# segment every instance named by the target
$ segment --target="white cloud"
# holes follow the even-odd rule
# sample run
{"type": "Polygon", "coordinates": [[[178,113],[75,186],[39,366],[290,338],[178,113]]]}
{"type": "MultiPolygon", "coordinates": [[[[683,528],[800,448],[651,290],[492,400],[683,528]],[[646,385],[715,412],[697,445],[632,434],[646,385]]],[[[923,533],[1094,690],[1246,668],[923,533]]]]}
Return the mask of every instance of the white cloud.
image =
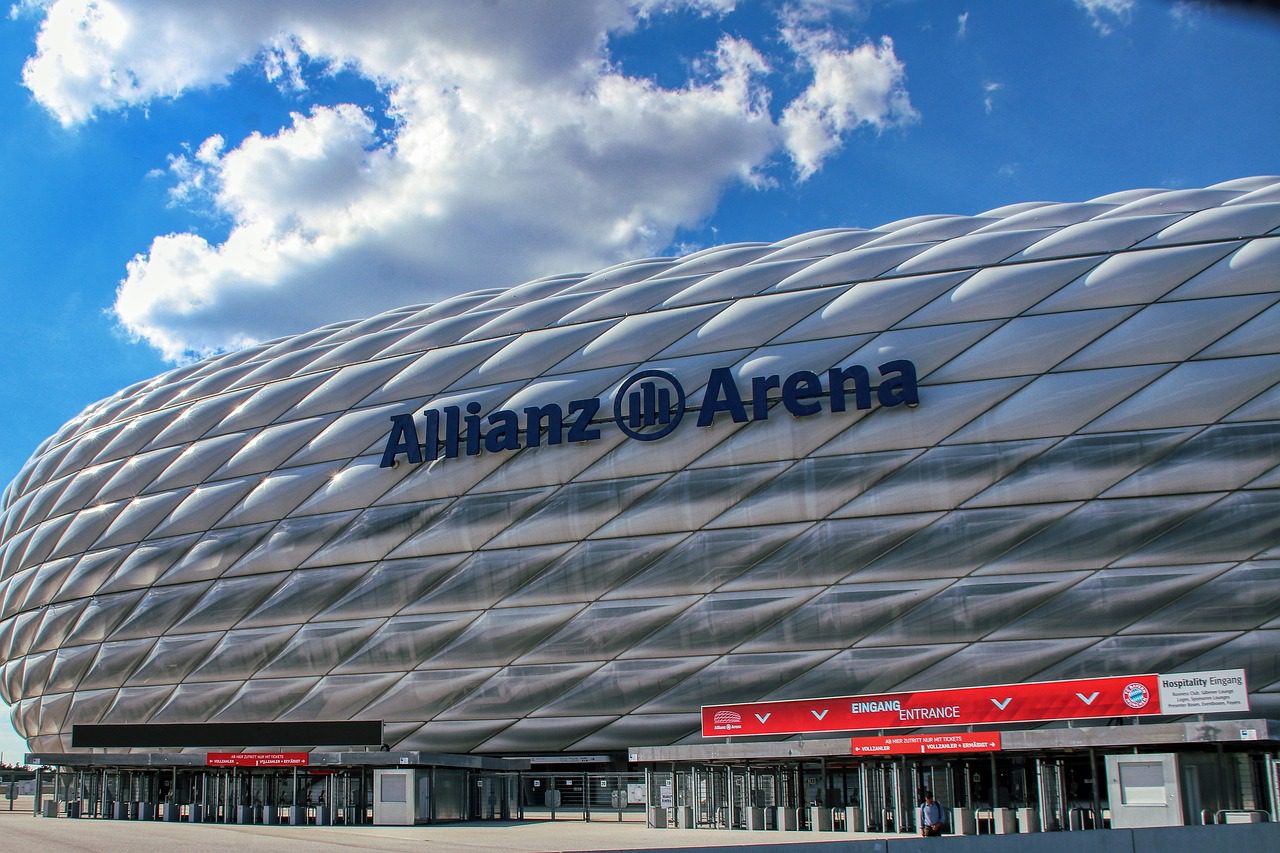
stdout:
{"type": "Polygon", "coordinates": [[[886,35],[877,44],[866,42],[849,51],[833,46],[829,31],[818,34],[791,35],[790,41],[813,72],[813,82],[784,110],[780,123],[788,152],[795,163],[799,178],[804,181],[820,168],[823,161],[841,147],[844,135],[864,124],[878,130],[915,121],[919,116],[911,105],[905,82],[905,66],[895,55],[893,41],[886,35]]]}
{"type": "Polygon", "coordinates": [[[1129,24],[1137,0],[1075,0],[1076,5],[1088,14],[1091,23],[1097,31],[1103,35],[1109,35],[1116,26],[1123,26],[1129,24]]]}
{"type": "Polygon", "coordinates": [[[1004,88],[1004,84],[994,81],[987,81],[983,83],[984,107],[985,114],[991,114],[994,109],[994,94],[1004,88]]]}
{"type": "Polygon", "coordinates": [[[967,10],[957,16],[957,29],[956,36],[959,40],[965,38],[967,34],[967,26],[970,12],[967,10]]]}
{"type": "Polygon", "coordinates": [[[824,25],[837,16],[858,20],[864,19],[869,13],[870,0],[789,0],[781,8],[778,16],[784,29],[813,28],[824,25]]]}
{"type": "Polygon", "coordinates": [[[138,7],[106,0],[57,0],[48,6],[37,37],[36,52],[23,67],[23,82],[65,127],[90,119],[97,111],[144,103],[156,97],[175,96],[187,88],[221,82],[234,69],[252,58],[275,28],[270,14],[207,14],[202,22],[199,4],[182,0],[138,7]]]}
{"type": "Polygon", "coordinates": [[[163,234],[128,264],[113,310],[124,328],[175,360],[474,288],[512,284],[546,273],[586,269],[663,249],[678,228],[703,221],[731,183],[766,184],[765,170],[780,153],[790,157],[806,178],[860,125],[879,129],[914,119],[902,66],[887,38],[847,50],[813,7],[803,9],[783,40],[813,81],[775,122],[770,113],[769,60],[750,42],[724,36],[681,86],[667,87],[624,73],[609,54],[608,39],[678,7],[715,17],[731,10],[731,0],[525,0],[480,4],[253,2],[58,0],[49,6],[23,80],[42,104],[68,127],[117,110],[219,84],[250,62],[281,87],[304,93],[307,60],[353,70],[379,84],[387,98],[391,128],[357,104],[317,107],[294,115],[289,126],[252,134],[237,144],[215,135],[170,161],[175,203],[208,204],[232,225],[226,240],[215,244],[196,234],[163,234]]]}
{"type": "Polygon", "coordinates": [[[1209,4],[1203,0],[1176,0],[1170,8],[1170,14],[1175,24],[1181,27],[1192,30],[1196,29],[1209,11],[1209,4]]]}

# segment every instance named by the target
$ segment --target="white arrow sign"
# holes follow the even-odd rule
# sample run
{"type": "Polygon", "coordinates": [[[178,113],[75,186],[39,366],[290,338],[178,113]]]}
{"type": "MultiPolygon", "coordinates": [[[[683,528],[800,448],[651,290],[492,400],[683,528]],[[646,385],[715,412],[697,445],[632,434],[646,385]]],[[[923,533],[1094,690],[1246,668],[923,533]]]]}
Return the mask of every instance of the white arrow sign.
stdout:
{"type": "Polygon", "coordinates": [[[771,712],[762,715],[758,713],[755,714],[756,717],[761,724],[766,723],[771,716],[771,712]]]}
{"type": "Polygon", "coordinates": [[[1091,705],[1094,700],[1098,697],[1099,691],[1095,691],[1087,696],[1078,692],[1076,693],[1077,697],[1087,705],[1091,705]]]}
{"type": "Polygon", "coordinates": [[[824,709],[820,712],[811,709],[811,712],[815,718],[819,720],[823,720],[827,713],[829,709],[824,709]]]}
{"type": "Polygon", "coordinates": [[[994,699],[990,699],[996,706],[999,710],[1004,710],[1012,700],[1012,697],[1008,697],[1002,701],[994,699]]]}

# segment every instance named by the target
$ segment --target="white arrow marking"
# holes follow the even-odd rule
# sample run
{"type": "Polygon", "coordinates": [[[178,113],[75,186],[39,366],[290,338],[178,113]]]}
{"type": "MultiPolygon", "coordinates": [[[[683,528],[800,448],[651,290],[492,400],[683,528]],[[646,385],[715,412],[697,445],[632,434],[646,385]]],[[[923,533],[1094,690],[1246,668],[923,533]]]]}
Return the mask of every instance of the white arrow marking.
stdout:
{"type": "Polygon", "coordinates": [[[771,716],[771,712],[762,715],[757,713],[755,715],[759,722],[762,724],[766,723],[771,716]]]}
{"type": "Polygon", "coordinates": [[[1086,705],[1090,705],[1096,699],[1100,692],[1096,691],[1087,696],[1078,692],[1076,694],[1086,705]]]}
{"type": "Polygon", "coordinates": [[[1012,700],[1012,697],[1008,697],[1001,702],[1000,700],[992,699],[991,700],[996,706],[999,710],[1004,710],[1012,700]]]}
{"type": "Polygon", "coordinates": [[[829,709],[824,709],[820,712],[811,709],[811,713],[819,720],[823,720],[827,713],[829,709]]]}

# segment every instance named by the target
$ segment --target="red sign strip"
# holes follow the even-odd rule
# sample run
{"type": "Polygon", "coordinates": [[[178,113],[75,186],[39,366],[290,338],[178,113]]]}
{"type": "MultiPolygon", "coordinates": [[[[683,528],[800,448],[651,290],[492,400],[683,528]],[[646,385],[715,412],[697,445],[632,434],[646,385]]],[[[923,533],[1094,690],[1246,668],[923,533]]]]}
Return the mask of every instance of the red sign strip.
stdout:
{"type": "Polygon", "coordinates": [[[1156,715],[1161,713],[1156,674],[1138,675],[853,696],[707,706],[702,707],[702,736],[711,737],[765,735],[944,726],[984,725],[1057,720],[1156,715]]]}
{"type": "Polygon", "coordinates": [[[851,738],[851,755],[880,755],[925,754],[1001,751],[1001,736],[999,732],[985,733],[968,733],[863,737],[851,738]]]}
{"type": "Polygon", "coordinates": [[[235,767],[272,767],[309,766],[309,753],[305,752],[270,753],[240,753],[212,752],[206,754],[206,766],[235,767]]]}

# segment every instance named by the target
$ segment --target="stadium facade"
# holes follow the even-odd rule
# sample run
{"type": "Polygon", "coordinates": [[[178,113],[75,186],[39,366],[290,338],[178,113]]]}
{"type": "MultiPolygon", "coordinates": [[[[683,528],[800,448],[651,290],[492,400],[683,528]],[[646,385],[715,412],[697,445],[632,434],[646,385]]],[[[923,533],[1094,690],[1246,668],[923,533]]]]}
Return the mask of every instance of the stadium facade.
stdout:
{"type": "Polygon", "coordinates": [[[700,705],[1153,672],[1244,668],[1255,714],[1280,717],[1280,178],[1264,176],[1188,190],[1130,190],[1079,203],[1022,203],[971,216],[920,216],[870,229],[834,228],[768,244],[738,244],[470,294],[329,326],[178,368],[92,405],[40,446],[5,492],[0,528],[0,693],[35,752],[70,752],[73,725],[380,719],[392,749],[490,754],[602,752],[700,742],[700,705]]]}

